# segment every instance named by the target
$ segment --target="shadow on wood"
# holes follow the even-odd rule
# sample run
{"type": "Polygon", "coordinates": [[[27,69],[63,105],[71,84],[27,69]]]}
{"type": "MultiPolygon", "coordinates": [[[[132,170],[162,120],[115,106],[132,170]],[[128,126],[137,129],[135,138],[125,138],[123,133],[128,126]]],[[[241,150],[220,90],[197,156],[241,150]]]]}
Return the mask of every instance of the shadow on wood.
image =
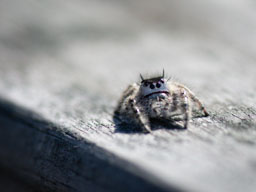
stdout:
{"type": "MultiPolygon", "coordinates": [[[[4,100],[0,100],[0,122],[1,126],[0,133],[0,166],[17,177],[32,188],[38,191],[91,191],[167,191],[162,186],[158,186],[149,182],[142,178],[122,168],[123,167],[134,167],[123,160],[116,157],[112,154],[82,139],[75,136],[69,131],[63,127],[54,124],[46,120],[33,112],[12,104],[4,100]]],[[[168,189],[168,191],[180,191],[176,189],[168,189]]]]}
{"type": "MultiPolygon", "coordinates": [[[[115,131],[116,133],[133,134],[142,133],[140,134],[145,134],[138,125],[132,122],[128,122],[130,123],[121,120],[117,115],[114,115],[113,118],[114,125],[115,127],[115,131]]],[[[177,130],[179,131],[186,130],[183,126],[176,122],[172,122],[164,120],[152,119],[150,121],[151,128],[154,132],[154,130],[163,129],[177,130]]]]}

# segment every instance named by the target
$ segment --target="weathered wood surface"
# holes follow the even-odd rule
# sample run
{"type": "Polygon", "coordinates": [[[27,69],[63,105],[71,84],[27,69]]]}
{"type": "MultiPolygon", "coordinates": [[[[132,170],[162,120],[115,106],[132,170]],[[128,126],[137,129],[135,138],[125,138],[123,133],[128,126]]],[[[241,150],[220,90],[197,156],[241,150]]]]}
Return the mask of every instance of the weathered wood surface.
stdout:
{"type": "Polygon", "coordinates": [[[65,191],[119,191],[123,189],[127,191],[157,190],[178,191],[227,191],[238,192],[242,191],[253,192],[256,188],[256,82],[255,52],[256,48],[256,5],[253,1],[245,0],[206,1],[200,0],[191,2],[183,1],[98,1],[9,1],[0,1],[0,94],[1,98],[0,109],[0,165],[23,178],[32,188],[65,191]],[[121,93],[129,83],[139,80],[138,73],[161,72],[162,68],[167,72],[186,84],[201,98],[211,115],[207,118],[198,118],[193,120],[188,130],[172,130],[160,127],[151,134],[142,134],[116,128],[112,118],[112,112],[121,93]]]}

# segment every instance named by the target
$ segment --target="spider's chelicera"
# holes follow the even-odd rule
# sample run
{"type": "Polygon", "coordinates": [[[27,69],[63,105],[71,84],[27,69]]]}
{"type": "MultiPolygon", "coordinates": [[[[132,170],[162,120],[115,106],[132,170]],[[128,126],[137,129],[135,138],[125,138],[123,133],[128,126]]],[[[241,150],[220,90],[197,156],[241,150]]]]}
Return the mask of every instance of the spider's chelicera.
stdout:
{"type": "Polygon", "coordinates": [[[164,71],[161,76],[145,79],[140,75],[141,79],[141,83],[136,83],[129,85],[127,89],[124,92],[115,111],[115,116],[122,120],[130,122],[134,122],[140,126],[144,132],[151,132],[150,121],[153,119],[169,121],[171,124],[175,121],[183,121],[183,127],[187,129],[189,121],[191,117],[191,113],[193,104],[196,104],[199,110],[203,111],[204,115],[207,116],[209,115],[202,104],[188,88],[183,85],[165,78],[164,71]]]}

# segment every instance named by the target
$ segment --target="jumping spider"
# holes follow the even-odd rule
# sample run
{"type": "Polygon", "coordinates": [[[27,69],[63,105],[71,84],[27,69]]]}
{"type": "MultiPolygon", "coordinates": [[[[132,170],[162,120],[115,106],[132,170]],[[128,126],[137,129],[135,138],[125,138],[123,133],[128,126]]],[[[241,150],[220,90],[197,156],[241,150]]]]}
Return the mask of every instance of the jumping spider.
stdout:
{"type": "Polygon", "coordinates": [[[171,123],[178,121],[184,122],[182,124],[183,128],[188,128],[188,124],[191,117],[192,105],[190,104],[196,104],[199,110],[203,112],[205,117],[209,115],[202,104],[199,100],[188,88],[183,85],[165,78],[164,73],[160,76],[147,79],[144,79],[142,75],[140,75],[141,79],[141,83],[136,83],[129,85],[127,89],[124,92],[114,113],[115,117],[117,117],[122,120],[135,123],[141,127],[144,132],[151,132],[151,128],[150,121],[155,119],[167,121],[171,123]]]}

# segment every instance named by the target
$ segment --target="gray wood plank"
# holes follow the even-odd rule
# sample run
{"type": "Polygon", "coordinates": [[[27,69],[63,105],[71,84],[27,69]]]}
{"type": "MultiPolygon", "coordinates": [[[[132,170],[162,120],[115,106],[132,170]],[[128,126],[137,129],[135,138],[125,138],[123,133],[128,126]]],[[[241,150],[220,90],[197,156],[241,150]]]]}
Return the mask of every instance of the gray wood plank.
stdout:
{"type": "MultiPolygon", "coordinates": [[[[1,135],[14,133],[18,135],[18,128],[25,125],[15,124],[10,118],[26,119],[30,122],[21,130],[27,130],[30,134],[44,130],[44,134],[33,137],[22,135],[22,140],[43,145],[28,152],[26,158],[33,152],[42,153],[48,148],[51,152],[57,145],[64,146],[64,151],[75,144],[79,146],[75,153],[63,153],[64,163],[58,167],[69,166],[73,156],[83,158],[92,150],[94,155],[93,160],[109,165],[111,173],[123,172],[119,182],[112,178],[109,190],[113,190],[113,184],[122,182],[126,176],[131,178],[131,184],[139,180],[144,184],[133,184],[138,190],[144,187],[161,190],[210,191],[255,191],[256,183],[256,152],[255,148],[256,130],[256,109],[255,105],[256,79],[255,54],[256,26],[255,3],[248,0],[226,1],[208,1],[198,0],[190,3],[186,1],[116,1],[71,1],[54,2],[48,1],[41,2],[17,1],[1,1],[0,6],[0,87],[2,123],[16,131],[1,129],[1,135]],[[161,72],[162,68],[171,76],[188,85],[205,104],[210,113],[210,117],[193,119],[191,127],[187,130],[172,130],[162,127],[147,135],[138,133],[127,132],[117,129],[112,118],[112,112],[122,92],[130,82],[139,81],[139,73],[150,73],[161,72]],[[62,144],[58,144],[52,137],[45,135],[48,131],[61,135],[62,144]],[[40,118],[48,126],[30,126],[40,118]],[[6,117],[5,110],[11,108],[14,117],[6,117]],[[8,107],[6,100],[13,103],[15,107],[8,107]]],[[[60,160],[53,160],[52,166],[56,168],[54,178],[57,183],[64,183],[76,191],[86,180],[72,176],[67,178],[54,163],[60,160]],[[64,179],[69,179],[70,183],[64,179]]],[[[107,182],[101,178],[93,177],[92,186],[102,191],[107,182]]],[[[7,147],[2,143],[1,155],[5,157],[16,158],[3,150],[7,147]]],[[[8,164],[5,158],[1,158],[4,164],[8,164]]],[[[43,171],[38,170],[38,174],[43,176],[43,171]]],[[[81,171],[87,169],[85,163],[81,171]]],[[[53,187],[51,183],[44,183],[48,186],[53,187]]],[[[49,159],[54,157],[49,153],[49,159]]],[[[108,172],[103,172],[106,176],[108,172]]]]}

